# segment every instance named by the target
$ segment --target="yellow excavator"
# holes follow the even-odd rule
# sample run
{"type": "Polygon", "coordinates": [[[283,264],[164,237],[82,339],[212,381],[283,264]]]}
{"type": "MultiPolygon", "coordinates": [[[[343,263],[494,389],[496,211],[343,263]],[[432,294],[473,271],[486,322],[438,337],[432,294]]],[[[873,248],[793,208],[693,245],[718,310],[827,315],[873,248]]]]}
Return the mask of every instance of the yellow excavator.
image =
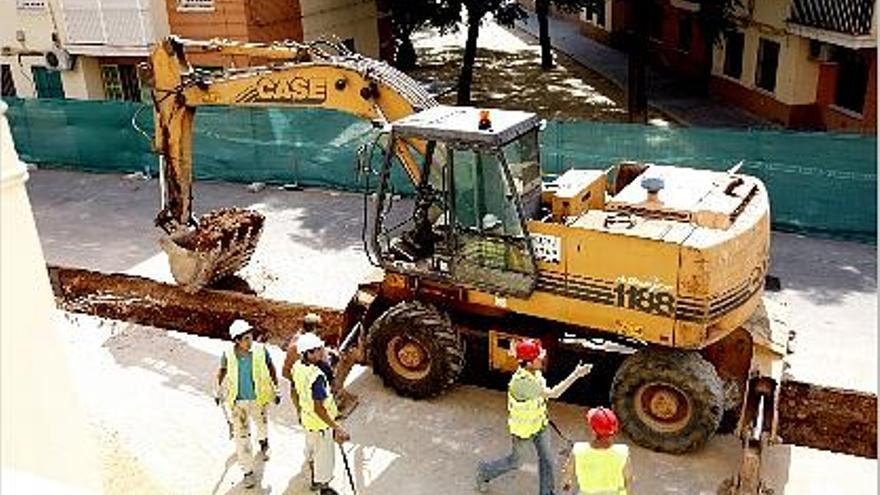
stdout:
{"type": "Polygon", "coordinates": [[[406,397],[421,398],[439,395],[458,380],[465,366],[478,365],[505,372],[517,366],[510,353],[511,344],[522,335],[542,339],[552,369],[555,357],[568,350],[613,351],[625,357],[612,380],[609,400],[620,417],[623,430],[635,443],[661,452],[684,453],[701,448],[730,417],[744,443],[744,456],[735,483],[738,493],[756,493],[760,490],[761,451],[776,438],[776,406],[789,332],[770,322],[761,300],[769,261],[770,218],[768,195],[762,181],[734,170],[714,171],[626,162],[601,170],[570,170],[552,178],[542,174],[539,149],[540,119],[531,112],[440,106],[417,82],[393,68],[330,43],[255,44],[224,41],[192,41],[171,37],[155,47],[150,58],[155,115],[155,148],[160,157],[163,204],[155,222],[169,234],[162,242],[178,284],[195,291],[243,267],[256,246],[263,223],[260,213],[232,208],[195,218],[191,209],[193,117],[198,106],[223,105],[316,107],[343,111],[373,121],[378,131],[372,146],[360,148],[356,162],[364,180],[374,180],[367,252],[383,272],[380,280],[362,283],[349,305],[335,340],[346,357],[371,365],[387,385],[406,397]],[[250,57],[252,66],[207,75],[193,69],[186,58],[193,51],[250,57]],[[397,166],[405,171],[415,189],[411,211],[390,208],[396,195],[389,178],[397,166]]]}

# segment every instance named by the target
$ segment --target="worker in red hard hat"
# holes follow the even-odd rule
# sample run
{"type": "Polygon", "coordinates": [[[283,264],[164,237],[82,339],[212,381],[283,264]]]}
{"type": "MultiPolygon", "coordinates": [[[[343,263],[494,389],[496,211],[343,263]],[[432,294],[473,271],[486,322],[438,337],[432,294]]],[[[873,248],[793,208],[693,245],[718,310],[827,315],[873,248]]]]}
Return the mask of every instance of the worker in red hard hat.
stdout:
{"type": "Polygon", "coordinates": [[[619,426],[617,417],[613,411],[603,407],[590,409],[586,415],[586,420],[593,433],[593,440],[589,442],[575,442],[569,459],[563,470],[563,490],[568,491],[572,484],[572,474],[576,477],[580,495],[601,494],[625,495],[630,493],[632,478],[628,445],[613,442],[619,426]]]}
{"type": "Polygon", "coordinates": [[[548,428],[547,399],[558,399],[578,378],[585,376],[590,372],[592,365],[579,364],[567,378],[552,388],[548,388],[542,373],[546,353],[537,339],[524,339],[516,342],[513,351],[520,365],[511,379],[508,389],[508,426],[512,440],[512,450],[510,454],[502,458],[488,462],[480,462],[476,475],[477,489],[482,492],[487,491],[489,481],[519,467],[529,447],[532,443],[537,451],[539,468],[539,495],[553,495],[555,486],[554,457],[548,428]]]}

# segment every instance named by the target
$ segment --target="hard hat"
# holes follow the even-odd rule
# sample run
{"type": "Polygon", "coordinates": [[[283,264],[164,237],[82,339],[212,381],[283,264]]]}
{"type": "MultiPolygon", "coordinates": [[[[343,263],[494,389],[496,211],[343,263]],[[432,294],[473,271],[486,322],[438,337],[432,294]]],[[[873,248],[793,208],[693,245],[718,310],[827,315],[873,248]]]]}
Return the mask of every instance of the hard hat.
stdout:
{"type": "Polygon", "coordinates": [[[493,229],[501,225],[501,221],[499,220],[497,216],[491,213],[487,213],[483,218],[483,229],[488,230],[493,229]]]}
{"type": "Polygon", "coordinates": [[[304,319],[304,323],[307,324],[313,325],[317,325],[321,323],[321,318],[318,314],[314,313],[309,313],[305,315],[304,319]]]}
{"type": "Polygon", "coordinates": [[[245,320],[241,319],[235,319],[229,328],[229,333],[231,338],[235,339],[248,332],[252,331],[253,329],[250,323],[245,320]]]}
{"type": "Polygon", "coordinates": [[[601,407],[590,409],[587,413],[587,421],[597,437],[608,437],[614,435],[618,429],[618,420],[615,414],[611,409],[601,407]]]}
{"type": "Polygon", "coordinates": [[[543,355],[543,351],[540,340],[534,339],[524,339],[518,341],[515,346],[516,359],[519,361],[531,361],[543,355]]]}
{"type": "Polygon", "coordinates": [[[300,353],[304,353],[316,349],[324,347],[324,343],[320,337],[311,332],[307,332],[300,335],[297,339],[296,343],[297,351],[300,353]]]}

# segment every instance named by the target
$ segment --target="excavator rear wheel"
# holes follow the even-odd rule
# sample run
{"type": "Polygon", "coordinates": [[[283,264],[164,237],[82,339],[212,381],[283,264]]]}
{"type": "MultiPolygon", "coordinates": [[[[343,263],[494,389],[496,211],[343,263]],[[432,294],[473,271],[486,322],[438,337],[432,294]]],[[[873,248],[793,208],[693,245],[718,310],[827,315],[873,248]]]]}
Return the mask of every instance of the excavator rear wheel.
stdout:
{"type": "Polygon", "coordinates": [[[400,302],[386,311],[370,326],[369,337],[370,357],[374,371],[380,376],[385,384],[404,396],[419,399],[431,397],[441,394],[457,381],[463,369],[465,352],[464,341],[454,329],[448,316],[430,305],[415,301],[400,302]]]}
{"type": "Polygon", "coordinates": [[[626,359],[617,372],[612,384],[611,399],[620,420],[622,429],[638,444],[656,451],[678,454],[697,450],[717,431],[722,415],[725,401],[723,383],[713,366],[696,352],[658,348],[647,348],[639,351],[626,359]]]}

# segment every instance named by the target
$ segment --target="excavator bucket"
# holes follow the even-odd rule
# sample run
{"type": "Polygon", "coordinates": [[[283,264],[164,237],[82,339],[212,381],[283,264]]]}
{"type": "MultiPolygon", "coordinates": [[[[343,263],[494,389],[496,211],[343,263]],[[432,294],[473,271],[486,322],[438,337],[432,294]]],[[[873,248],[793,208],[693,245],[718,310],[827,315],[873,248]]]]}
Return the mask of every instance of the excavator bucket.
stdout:
{"type": "Polygon", "coordinates": [[[167,254],[172,275],[177,283],[189,292],[194,292],[238,271],[248,263],[256,247],[261,234],[265,218],[262,214],[253,210],[237,208],[228,208],[212,211],[201,217],[196,228],[178,232],[160,239],[159,244],[167,254]]]}

